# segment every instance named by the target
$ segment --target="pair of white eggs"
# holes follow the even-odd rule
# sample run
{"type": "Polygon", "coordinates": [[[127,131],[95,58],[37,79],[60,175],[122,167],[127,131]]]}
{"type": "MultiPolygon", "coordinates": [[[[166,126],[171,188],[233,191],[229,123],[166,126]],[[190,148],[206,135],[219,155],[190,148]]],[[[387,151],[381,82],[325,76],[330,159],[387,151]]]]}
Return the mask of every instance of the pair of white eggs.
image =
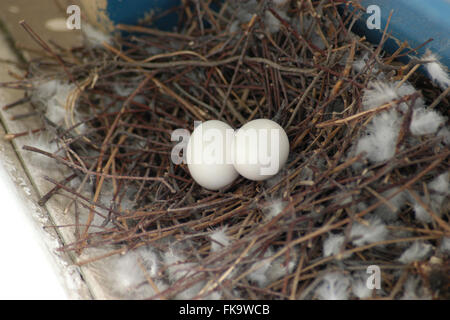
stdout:
{"type": "Polygon", "coordinates": [[[249,122],[236,131],[226,123],[216,120],[210,120],[202,123],[196,127],[190,137],[186,150],[186,159],[190,173],[194,180],[203,187],[210,190],[218,190],[232,183],[240,174],[249,180],[259,181],[267,179],[277,174],[286,163],[289,153],[289,141],[286,133],[282,127],[272,120],[264,119],[257,119],[249,122]]]}

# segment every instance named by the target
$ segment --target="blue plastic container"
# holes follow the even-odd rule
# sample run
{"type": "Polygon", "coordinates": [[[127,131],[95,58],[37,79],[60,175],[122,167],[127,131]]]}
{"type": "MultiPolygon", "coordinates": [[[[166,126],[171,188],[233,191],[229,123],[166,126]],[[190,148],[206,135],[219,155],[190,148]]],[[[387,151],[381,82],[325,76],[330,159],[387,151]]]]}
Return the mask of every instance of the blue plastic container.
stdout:
{"type": "MultiPolygon", "coordinates": [[[[114,25],[121,24],[136,25],[142,19],[152,12],[157,14],[168,10],[181,4],[180,0],[82,0],[83,7],[89,19],[92,23],[106,31],[113,31],[114,25]]],[[[176,13],[172,13],[165,16],[164,19],[160,19],[155,22],[155,26],[163,30],[168,30],[177,24],[178,18],[176,13]]]]}
{"type": "MultiPolygon", "coordinates": [[[[434,40],[418,50],[419,56],[429,49],[442,57],[441,61],[450,68],[450,0],[361,0],[362,5],[366,8],[370,5],[379,5],[381,16],[381,30],[371,30],[367,28],[366,22],[370,15],[366,14],[355,24],[354,31],[367,37],[369,41],[377,44],[380,40],[391,10],[394,10],[388,30],[394,37],[386,42],[385,50],[392,53],[398,49],[398,43],[407,40],[411,48],[417,47],[432,37],[434,40]]],[[[151,11],[162,12],[180,4],[180,0],[82,0],[86,5],[90,17],[98,20],[96,25],[106,25],[113,26],[120,23],[127,24],[137,24],[139,20],[145,17],[147,13],[151,11]],[[100,17],[104,17],[102,22],[100,17]]],[[[167,30],[174,26],[177,21],[177,14],[171,14],[156,22],[156,27],[167,30]]]]}
{"type": "Polygon", "coordinates": [[[379,6],[381,15],[381,30],[372,29],[368,29],[366,24],[368,19],[371,15],[367,14],[362,17],[362,19],[355,24],[354,31],[359,34],[366,36],[368,40],[375,44],[379,43],[384,29],[388,20],[391,10],[393,10],[392,16],[388,30],[392,35],[393,38],[387,41],[384,48],[388,52],[392,53],[399,48],[398,42],[402,42],[406,40],[411,48],[415,48],[419,46],[429,39],[433,40],[418,50],[418,56],[422,56],[426,49],[430,49],[434,53],[438,54],[441,58],[441,62],[450,67],[450,0],[362,0],[361,4],[366,8],[371,5],[375,5],[379,6]]]}

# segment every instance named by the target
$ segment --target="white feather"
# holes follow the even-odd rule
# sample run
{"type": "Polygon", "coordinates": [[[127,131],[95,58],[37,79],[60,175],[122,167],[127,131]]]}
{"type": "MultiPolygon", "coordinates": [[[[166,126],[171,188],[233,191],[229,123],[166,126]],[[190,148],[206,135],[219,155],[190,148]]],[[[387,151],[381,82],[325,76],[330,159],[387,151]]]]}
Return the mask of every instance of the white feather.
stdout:
{"type": "Polygon", "coordinates": [[[437,136],[442,138],[443,143],[448,146],[449,144],[450,146],[450,129],[449,131],[448,127],[444,127],[438,132],[437,136]]]}
{"type": "Polygon", "coordinates": [[[359,73],[360,72],[366,67],[368,59],[369,59],[369,55],[366,51],[362,56],[354,61],[353,65],[352,65],[354,70],[359,73]]]}
{"type": "Polygon", "coordinates": [[[364,299],[369,298],[372,296],[373,289],[370,289],[367,285],[368,274],[364,273],[357,273],[353,275],[352,280],[352,291],[354,295],[360,299],[364,299]]]}
{"type": "Polygon", "coordinates": [[[441,87],[445,91],[450,85],[450,78],[446,69],[439,61],[439,57],[435,54],[428,50],[423,57],[424,60],[430,60],[433,62],[427,62],[424,66],[434,83],[441,87]]]}
{"type": "MultiPolygon", "coordinates": [[[[436,215],[441,216],[441,208],[444,201],[447,196],[450,195],[449,180],[449,172],[442,173],[438,176],[428,184],[430,202],[428,204],[425,197],[421,197],[421,200],[425,203],[427,203],[429,207],[436,215]]],[[[420,221],[425,223],[429,223],[432,221],[432,217],[424,207],[417,201],[413,197],[412,201],[416,219],[420,221]]]]}
{"type": "MultiPolygon", "coordinates": [[[[323,243],[323,256],[326,257],[338,254],[340,251],[345,239],[344,235],[340,234],[335,234],[337,235],[330,235],[323,243]]],[[[346,258],[350,256],[352,254],[345,254],[342,258],[346,258]]]]}
{"type": "Polygon", "coordinates": [[[428,184],[428,188],[433,191],[441,194],[445,196],[450,195],[449,182],[449,172],[444,172],[446,173],[443,173],[438,176],[428,184]]]}
{"type": "Polygon", "coordinates": [[[395,110],[390,110],[382,113],[374,117],[371,123],[367,126],[365,135],[359,139],[356,145],[356,155],[365,152],[368,159],[375,162],[380,162],[388,160],[395,155],[396,143],[401,125],[401,119],[395,110]]]}
{"type": "MultiPolygon", "coordinates": [[[[377,216],[381,217],[385,221],[392,221],[396,219],[400,210],[406,203],[407,197],[405,192],[399,192],[398,194],[388,200],[390,205],[383,204],[377,208],[375,212],[377,216]]],[[[380,194],[386,199],[399,190],[400,188],[396,187],[388,190],[380,194]]]]}
{"type": "Polygon", "coordinates": [[[111,45],[112,43],[112,37],[109,35],[99,30],[91,25],[87,23],[84,23],[81,29],[88,43],[89,44],[94,47],[102,47],[103,42],[107,42],[106,43],[111,45]]]}
{"type": "Polygon", "coordinates": [[[349,294],[350,280],[346,276],[342,274],[337,272],[332,272],[334,273],[329,273],[324,276],[322,280],[322,284],[316,289],[316,293],[321,300],[347,300],[349,294]]]}
{"type": "MultiPolygon", "coordinates": [[[[259,4],[257,0],[244,1],[246,2],[237,1],[233,7],[236,11],[236,16],[237,20],[233,21],[230,25],[229,32],[233,33],[239,30],[239,25],[248,23],[256,13],[257,15],[259,10],[259,4]]],[[[275,33],[279,31],[281,27],[281,23],[271,12],[267,10],[264,15],[264,21],[265,27],[267,32],[271,33],[275,33]]],[[[289,17],[287,16],[286,11],[287,7],[283,6],[286,4],[286,0],[275,0],[274,2],[275,6],[274,9],[281,18],[289,22],[289,17]]]]}
{"type": "MultiPolygon", "coordinates": [[[[281,23],[270,11],[266,11],[265,16],[265,26],[267,31],[272,34],[277,33],[280,29],[282,24],[281,23]]],[[[289,21],[289,19],[284,11],[278,8],[274,9],[281,18],[286,21],[289,21]]]]}
{"type": "Polygon", "coordinates": [[[421,281],[419,277],[415,276],[409,276],[404,285],[404,291],[401,300],[430,300],[431,296],[426,288],[421,281]]]}
{"type": "MultiPolygon", "coordinates": [[[[402,115],[393,106],[388,110],[382,111],[376,115],[368,125],[363,136],[356,142],[354,152],[358,154],[365,152],[368,159],[374,162],[380,162],[388,160],[395,155],[396,144],[400,129],[404,119],[402,115]]],[[[388,82],[376,81],[369,83],[368,87],[364,92],[362,100],[362,105],[365,110],[373,109],[385,104],[416,92],[413,86],[407,83],[402,84],[398,89],[398,82],[388,82]]],[[[415,135],[434,134],[445,122],[445,118],[433,110],[428,110],[424,108],[424,100],[420,97],[415,100],[410,128],[411,132],[415,135]]],[[[407,104],[403,102],[398,107],[402,112],[406,112],[409,108],[407,104]]],[[[445,130],[441,133],[446,140],[445,130]]]]}
{"type": "Polygon", "coordinates": [[[256,270],[252,271],[248,276],[248,279],[252,282],[256,283],[259,287],[265,287],[268,283],[268,279],[265,273],[268,269],[270,266],[270,262],[267,261],[264,265],[256,270]]]}
{"type": "Polygon", "coordinates": [[[450,254],[450,237],[444,237],[442,240],[440,247],[440,250],[445,253],[448,254],[450,254]]]}
{"type": "Polygon", "coordinates": [[[175,252],[175,249],[170,249],[164,253],[164,262],[167,267],[168,276],[170,281],[174,282],[187,276],[192,273],[191,269],[196,265],[193,263],[187,263],[185,257],[181,254],[175,252]]]}
{"type": "Polygon", "coordinates": [[[202,281],[200,281],[178,293],[177,294],[175,297],[176,300],[190,300],[197,296],[204,286],[206,284],[202,281]]]}
{"type": "Polygon", "coordinates": [[[266,275],[269,283],[273,282],[287,275],[292,273],[296,265],[295,259],[291,259],[286,266],[284,256],[281,257],[276,259],[275,259],[270,266],[270,268],[266,271],[266,275]]]}
{"type": "Polygon", "coordinates": [[[258,268],[247,275],[247,278],[251,281],[255,283],[260,287],[264,287],[269,283],[269,279],[266,273],[269,269],[271,266],[271,262],[269,258],[274,254],[270,248],[269,250],[267,250],[262,259],[254,263],[251,267],[252,268],[256,266],[260,266],[258,268]]]}
{"type": "Polygon", "coordinates": [[[422,241],[416,241],[407,249],[406,249],[398,259],[401,263],[408,264],[412,262],[419,261],[424,259],[430,254],[433,246],[422,241]]]}
{"type": "Polygon", "coordinates": [[[213,232],[210,236],[211,242],[211,252],[218,252],[222,250],[227,247],[232,242],[226,233],[227,229],[227,227],[223,227],[215,230],[213,232]]]}
{"type": "Polygon", "coordinates": [[[281,199],[277,199],[275,200],[270,202],[267,207],[263,208],[263,213],[265,213],[265,217],[268,221],[275,217],[279,215],[284,209],[287,206],[288,202],[284,201],[281,199]]]}
{"type": "MultiPolygon", "coordinates": [[[[362,101],[363,108],[366,110],[372,109],[401,98],[407,95],[410,95],[418,91],[409,83],[404,83],[399,87],[397,88],[399,81],[390,82],[384,81],[373,81],[369,83],[367,89],[364,90],[362,101]]],[[[424,101],[420,96],[415,101],[414,108],[424,106],[424,101]]],[[[400,103],[399,107],[404,113],[408,108],[405,103],[400,103]]]]}
{"type": "MultiPolygon", "coordinates": [[[[34,147],[46,152],[54,154],[58,150],[58,146],[56,142],[52,142],[53,136],[48,132],[44,131],[39,133],[31,134],[24,138],[26,144],[34,147]]],[[[30,161],[37,164],[41,167],[47,169],[54,168],[56,164],[55,160],[51,158],[36,152],[27,152],[26,156],[29,156],[30,161]]]]}
{"type": "MultiPolygon", "coordinates": [[[[389,234],[387,240],[393,240],[402,238],[406,238],[413,237],[414,233],[407,228],[405,228],[405,224],[400,220],[390,222],[390,226],[393,228],[389,230],[389,234]]],[[[400,248],[405,249],[410,246],[410,243],[401,241],[403,242],[400,242],[396,243],[396,247],[400,249],[400,248]]]]}
{"type": "MultiPolygon", "coordinates": [[[[415,213],[415,218],[420,221],[426,223],[430,223],[432,220],[430,215],[422,205],[420,204],[415,200],[414,199],[413,208],[413,209],[415,213]]],[[[422,201],[426,202],[424,201],[426,201],[422,196],[422,201]]]]}
{"type": "Polygon", "coordinates": [[[375,217],[370,218],[365,221],[369,224],[367,225],[357,222],[353,223],[350,233],[350,238],[353,239],[352,242],[355,246],[360,246],[373,243],[382,241],[386,239],[388,235],[388,230],[385,225],[379,218],[375,217]]]}
{"type": "MultiPolygon", "coordinates": [[[[169,279],[172,284],[177,281],[182,279],[186,279],[193,280],[191,278],[194,274],[193,270],[196,266],[196,264],[191,262],[186,262],[186,258],[182,254],[177,252],[174,248],[170,248],[167,252],[164,253],[163,259],[166,266],[169,279]]],[[[180,292],[176,294],[175,299],[180,300],[188,300],[192,299],[197,296],[206,284],[204,281],[199,281],[196,283],[188,287],[180,292]]],[[[213,299],[214,297],[218,297],[216,292],[203,299],[213,299]]]]}
{"type": "Polygon", "coordinates": [[[35,89],[33,93],[32,100],[36,101],[45,107],[45,116],[51,121],[58,125],[63,124],[67,113],[66,109],[66,105],[68,97],[71,91],[75,90],[75,86],[71,84],[68,84],[59,80],[51,80],[47,81],[41,82],[35,85],[35,89]]]}
{"type": "Polygon", "coordinates": [[[135,89],[131,86],[126,86],[122,84],[118,83],[114,83],[113,86],[113,88],[114,92],[120,96],[125,97],[127,97],[132,94],[135,89]]]}
{"type": "Polygon", "coordinates": [[[322,49],[326,48],[326,43],[325,45],[324,41],[317,31],[315,22],[315,18],[309,15],[304,15],[302,19],[293,19],[292,25],[296,29],[298,33],[302,34],[304,36],[308,36],[311,38],[309,39],[317,48],[322,49]]]}
{"type": "MultiPolygon", "coordinates": [[[[133,251],[130,251],[112,260],[112,273],[110,276],[112,277],[114,286],[113,290],[123,297],[134,299],[141,299],[155,294],[154,290],[148,283],[147,276],[154,278],[157,276],[159,268],[159,258],[151,247],[141,247],[133,251]]],[[[160,284],[159,290],[164,290],[165,286],[162,281],[157,283],[160,284]]]]}
{"type": "Polygon", "coordinates": [[[410,130],[413,135],[421,135],[434,134],[438,129],[445,121],[445,118],[435,111],[422,108],[414,108],[410,126],[410,130]]]}
{"type": "Polygon", "coordinates": [[[391,101],[399,98],[399,97],[395,89],[395,86],[389,83],[385,82],[377,81],[368,83],[368,88],[364,90],[362,101],[363,109],[368,110],[378,107],[391,101]]]}

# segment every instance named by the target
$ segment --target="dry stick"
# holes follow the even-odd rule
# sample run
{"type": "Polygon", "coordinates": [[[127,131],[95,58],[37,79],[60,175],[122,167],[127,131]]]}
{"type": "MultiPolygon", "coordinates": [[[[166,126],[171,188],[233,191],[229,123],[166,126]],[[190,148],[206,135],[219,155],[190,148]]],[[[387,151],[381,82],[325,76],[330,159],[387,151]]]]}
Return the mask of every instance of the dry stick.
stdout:
{"type": "Polygon", "coordinates": [[[183,40],[197,40],[197,38],[195,37],[185,35],[178,33],[168,32],[149,28],[138,26],[132,26],[123,24],[119,24],[115,26],[118,30],[134,32],[138,32],[152,35],[169,38],[173,38],[183,40]]]}
{"type": "Polygon", "coordinates": [[[322,264],[336,259],[340,260],[343,255],[351,254],[363,251],[379,245],[387,245],[395,243],[406,242],[411,242],[419,240],[426,240],[437,239],[441,236],[419,236],[417,237],[401,238],[381,241],[369,244],[344,251],[335,255],[323,258],[320,260],[304,268],[303,271],[308,271],[317,267],[322,264]]]}
{"type": "Polygon", "coordinates": [[[299,259],[299,262],[294,275],[294,280],[292,284],[291,294],[289,298],[291,300],[295,300],[295,298],[297,294],[297,289],[299,281],[300,275],[303,271],[303,265],[305,257],[305,255],[301,255],[299,259]]]}
{"type": "Polygon", "coordinates": [[[213,290],[222,283],[225,279],[234,269],[244,257],[245,257],[252,247],[256,242],[258,238],[256,236],[246,248],[233,263],[221,276],[217,281],[215,281],[211,287],[206,286],[200,291],[198,295],[202,295],[203,294],[207,291],[211,291],[213,290]]]}
{"type": "Polygon", "coordinates": [[[44,127],[41,128],[35,129],[34,130],[30,130],[18,133],[9,133],[4,135],[4,140],[5,140],[9,141],[19,137],[28,135],[43,131],[47,129],[44,127]]]}
{"type": "Polygon", "coordinates": [[[204,36],[205,31],[204,28],[203,20],[203,16],[201,12],[200,4],[199,0],[195,0],[195,4],[196,14],[198,19],[198,23],[200,27],[200,30],[201,36],[204,36]]]}
{"type": "Polygon", "coordinates": [[[117,126],[122,115],[124,114],[127,107],[130,102],[134,99],[137,94],[153,76],[153,74],[150,74],[142,81],[138,87],[127,99],[123,104],[118,114],[117,115],[108,131],[106,136],[102,144],[98,161],[97,170],[98,172],[100,169],[101,165],[105,151],[106,148],[117,126]]]}
{"type": "Polygon", "coordinates": [[[391,292],[389,296],[389,299],[393,300],[395,297],[395,296],[401,288],[401,287],[406,280],[408,275],[408,270],[409,269],[405,268],[402,274],[394,287],[391,292]]]}
{"type": "Polygon", "coordinates": [[[22,104],[27,102],[31,100],[32,99],[28,96],[26,96],[16,101],[3,106],[3,110],[5,110],[5,111],[14,107],[22,104]]]}
{"type": "Polygon", "coordinates": [[[40,114],[36,111],[31,111],[33,112],[23,113],[25,114],[14,115],[10,117],[10,120],[14,120],[13,121],[27,118],[32,117],[39,115],[40,114]]]}
{"type": "Polygon", "coordinates": [[[445,236],[445,231],[432,230],[428,229],[422,229],[411,227],[403,227],[391,226],[387,226],[388,229],[393,230],[402,230],[411,231],[417,233],[429,234],[433,234],[441,236],[445,236]]]}
{"type": "MultiPolygon", "coordinates": [[[[74,83],[78,90],[78,94],[75,98],[75,99],[78,97],[79,93],[83,91],[85,87],[80,87],[80,85],[76,82],[74,77],[67,68],[64,61],[59,55],[54,52],[50,46],[48,46],[46,42],[41,38],[34,31],[25,21],[26,20],[21,20],[19,23],[38,44],[52,56],[55,57],[59,64],[61,65],[65,72],[68,76],[72,83],[74,83]]],[[[91,109],[94,109],[94,107],[89,99],[87,99],[87,102],[91,109]]],[[[84,139],[86,139],[85,136],[84,139]]]]}
{"type": "MultiPolygon", "coordinates": [[[[152,76],[152,80],[156,86],[160,89],[161,92],[166,94],[170,96],[176,100],[180,103],[190,112],[195,116],[202,121],[206,121],[205,120],[206,113],[191,104],[161,82],[152,76]]],[[[123,59],[131,63],[136,64],[141,64],[141,63],[127,56],[120,51],[106,43],[103,43],[104,47],[120,56],[123,59]]],[[[195,56],[199,56],[198,54],[195,56]]]]}
{"type": "Polygon", "coordinates": [[[398,55],[393,58],[398,58],[402,57],[407,56],[411,53],[415,51],[416,52],[421,48],[425,46],[429,43],[435,40],[432,38],[430,38],[423,43],[414,48],[411,49],[404,53],[398,55]]]}
{"type": "MultiPolygon", "coordinates": [[[[88,173],[87,175],[86,173],[76,191],[77,193],[81,193],[81,192],[85,185],[89,177],[88,173]]],[[[75,201],[75,199],[72,199],[65,207],[62,213],[66,215],[68,213],[69,209],[75,201]]],[[[93,161],[89,169],[89,170],[93,170],[95,166],[95,161],[93,161]]],[[[84,166],[82,167],[86,169],[86,167],[84,166]]]]}
{"type": "MultiPolygon", "coordinates": [[[[275,254],[272,257],[268,258],[270,262],[274,260],[283,254],[288,250],[292,249],[296,245],[314,238],[325,233],[340,227],[351,222],[353,218],[346,218],[332,225],[326,225],[310,233],[291,242],[281,249],[275,254]]],[[[443,156],[441,159],[437,159],[432,163],[425,169],[412,179],[407,182],[400,188],[387,197],[386,196],[386,200],[389,200],[394,197],[399,193],[406,189],[420,179],[426,174],[433,169],[439,165],[443,160],[443,156]]],[[[383,201],[379,201],[364,210],[355,215],[354,218],[359,218],[370,212],[382,204],[383,204],[383,201]]],[[[290,207],[294,204],[290,203],[284,210],[288,210],[286,209],[290,207]]],[[[263,263],[259,263],[256,267],[261,267],[263,263]]]]}
{"type": "Polygon", "coordinates": [[[132,176],[114,175],[88,170],[87,170],[81,166],[75,164],[61,157],[34,147],[25,145],[21,148],[24,150],[30,151],[42,154],[46,156],[54,159],[62,163],[67,166],[80,171],[86,174],[95,176],[99,177],[110,178],[114,178],[120,180],[131,180],[154,181],[158,181],[162,183],[173,193],[176,193],[172,186],[165,181],[164,178],[158,177],[148,177],[132,176]]]}
{"type": "MultiPolygon", "coordinates": [[[[422,236],[420,237],[413,237],[396,239],[386,240],[358,247],[352,249],[346,250],[341,253],[323,258],[316,262],[302,269],[302,271],[308,271],[313,269],[327,262],[335,260],[341,260],[342,254],[351,254],[361,252],[376,246],[381,245],[386,245],[403,242],[411,242],[419,240],[428,240],[437,239],[441,236],[422,236]]],[[[288,277],[292,278],[293,274],[288,277]]]]}
{"type": "Polygon", "coordinates": [[[207,59],[198,53],[193,51],[187,50],[182,50],[180,51],[172,52],[154,55],[141,61],[137,61],[133,59],[132,60],[137,63],[145,63],[150,62],[157,59],[173,57],[180,55],[192,55],[201,58],[202,60],[207,61],[207,59]]]}
{"type": "Polygon", "coordinates": [[[127,250],[126,248],[121,248],[114,250],[99,256],[94,257],[79,261],[75,262],[77,266],[81,266],[97,261],[114,255],[119,254],[125,254],[127,250]]]}
{"type": "MultiPolygon", "coordinates": [[[[225,107],[227,105],[227,101],[230,95],[239,70],[241,66],[243,63],[243,59],[247,50],[251,34],[251,31],[256,21],[257,15],[253,15],[250,21],[247,26],[247,28],[244,35],[246,38],[241,54],[240,53],[239,59],[235,67],[232,78],[229,84],[222,103],[219,114],[219,118],[222,118],[225,107]]],[[[245,121],[241,116],[237,119],[244,125],[245,121]]]]}
{"type": "Polygon", "coordinates": [[[438,224],[440,226],[448,232],[450,232],[450,227],[447,222],[446,222],[439,217],[421,198],[418,194],[411,189],[409,187],[407,190],[413,197],[430,215],[438,224]]]}
{"type": "MultiPolygon", "coordinates": [[[[43,176],[43,180],[44,179],[55,185],[59,185],[60,189],[64,190],[73,195],[74,196],[65,195],[63,195],[69,199],[76,200],[80,199],[86,202],[87,204],[80,202],[80,204],[84,207],[89,209],[91,205],[96,206],[106,211],[111,211],[116,214],[120,215],[120,212],[113,210],[110,208],[100,203],[95,203],[91,200],[85,196],[81,194],[76,192],[71,188],[59,183],[59,182],[47,176],[43,176]]],[[[103,215],[98,212],[95,212],[99,215],[103,217],[103,215]]]]}
{"type": "Polygon", "coordinates": [[[408,79],[421,65],[420,64],[416,64],[403,78],[396,86],[395,89],[399,89],[408,79]]]}
{"type": "MultiPolygon", "coordinates": [[[[169,62],[151,63],[139,63],[138,61],[118,62],[116,63],[120,66],[135,66],[137,65],[143,68],[154,69],[163,69],[181,67],[191,66],[204,67],[215,67],[228,64],[235,62],[239,60],[240,56],[234,56],[222,60],[212,61],[187,60],[173,61],[169,62]]],[[[275,69],[289,73],[298,74],[310,74],[315,72],[315,68],[305,68],[289,67],[280,65],[275,62],[265,58],[257,57],[251,57],[245,56],[242,61],[249,63],[259,63],[267,65],[275,69]]]]}
{"type": "Polygon", "coordinates": [[[395,153],[397,154],[400,150],[400,148],[406,136],[410,131],[410,129],[413,113],[413,107],[418,97],[414,97],[411,102],[406,103],[408,107],[407,111],[406,111],[401,124],[398,136],[396,142],[395,153]]]}
{"type": "MultiPolygon", "coordinates": [[[[67,128],[74,128],[75,132],[80,135],[82,133],[79,128],[80,127],[75,126],[76,122],[75,120],[75,116],[74,112],[76,103],[79,97],[86,87],[90,84],[95,86],[95,76],[89,76],[78,85],[75,89],[71,91],[66,99],[65,106],[64,106],[66,111],[64,118],[67,128]],[[69,120],[69,113],[70,117],[71,123],[69,120]]],[[[93,143],[84,135],[82,139],[89,143],[93,143]]]]}
{"type": "Polygon", "coordinates": [[[322,75],[324,72],[323,70],[318,73],[310,84],[307,88],[303,94],[301,98],[297,104],[286,126],[286,128],[289,128],[293,121],[300,107],[304,101],[307,97],[308,93],[312,90],[316,83],[322,75]]]}
{"type": "MultiPolygon", "coordinates": [[[[230,99],[226,99],[224,100],[230,111],[238,120],[242,124],[246,122],[246,121],[236,108],[234,106],[230,99]]],[[[224,99],[225,95],[225,94],[220,88],[216,87],[216,90],[222,99],[224,99]]],[[[223,81],[226,83],[226,80],[221,72],[217,67],[216,70],[223,81]]]]}
{"type": "Polygon", "coordinates": [[[35,33],[33,29],[24,21],[26,20],[21,20],[19,23],[38,44],[46,51],[52,56],[55,57],[58,62],[62,67],[72,82],[81,90],[82,89],[78,87],[78,85],[73,76],[69,71],[66,66],[65,63],[61,57],[53,51],[51,47],[47,45],[47,43],[35,33]]]}
{"type": "MultiPolygon", "coordinates": [[[[151,286],[158,296],[159,294],[160,296],[160,291],[159,289],[149,274],[148,275],[147,269],[145,266],[143,259],[139,256],[137,259],[138,264],[145,277],[147,281],[151,286]]],[[[166,299],[164,295],[161,295],[161,299],[163,300],[167,300],[166,299]]]]}
{"type": "Polygon", "coordinates": [[[205,121],[206,114],[204,111],[197,108],[181,97],[168,87],[155,78],[151,79],[158,87],[161,91],[161,92],[166,94],[170,96],[176,100],[181,104],[196,117],[202,121],[205,121]]]}
{"type": "Polygon", "coordinates": [[[407,41],[405,41],[401,43],[401,44],[398,48],[391,56],[386,59],[385,58],[384,64],[388,64],[392,63],[392,62],[401,52],[404,49],[408,47],[408,45],[407,41]]]}
{"type": "Polygon", "coordinates": [[[233,200],[237,200],[234,198],[224,198],[226,199],[215,200],[217,201],[208,202],[203,204],[199,204],[192,206],[185,207],[179,208],[169,208],[168,207],[167,212],[174,212],[172,213],[178,212],[182,212],[196,210],[203,209],[228,202],[233,200]]]}
{"type": "Polygon", "coordinates": [[[428,108],[431,109],[435,108],[440,102],[442,99],[450,94],[450,87],[449,87],[439,95],[428,108]]]}
{"type": "Polygon", "coordinates": [[[57,192],[60,188],[59,184],[65,184],[69,182],[74,179],[77,175],[78,174],[73,174],[65,178],[58,184],[43,196],[39,199],[38,203],[40,206],[44,206],[46,202],[50,199],[53,194],[57,192]]]}
{"type": "Polygon", "coordinates": [[[386,198],[381,195],[377,192],[368,186],[365,186],[366,189],[378,199],[382,201],[391,211],[395,212],[399,209],[393,205],[390,201],[386,200],[386,198]]]}
{"type": "Polygon", "coordinates": [[[346,78],[349,74],[351,70],[354,57],[355,53],[356,41],[354,40],[351,45],[350,52],[348,56],[344,70],[340,78],[336,83],[332,90],[331,95],[332,96],[336,96],[342,86],[343,80],[343,78],[346,78]]]}
{"type": "MultiPolygon", "coordinates": [[[[128,138],[126,135],[122,135],[119,139],[118,144],[114,149],[109,158],[105,166],[103,167],[102,172],[104,173],[108,172],[119,149],[119,146],[128,138]]],[[[89,214],[88,219],[86,223],[87,225],[81,237],[86,238],[87,236],[89,227],[93,220],[94,216],[94,207],[92,204],[89,214]]],[[[97,202],[102,188],[105,177],[101,176],[96,188],[93,200],[95,202],[97,202]]],[[[112,179],[116,179],[115,176],[114,171],[112,175],[112,179]]],[[[131,126],[128,130],[128,131],[132,131],[133,129],[131,126]]]]}
{"type": "Polygon", "coordinates": [[[385,41],[386,41],[387,30],[388,30],[390,23],[394,10],[391,10],[387,20],[385,28],[383,32],[382,37],[379,44],[377,48],[372,55],[372,57],[376,57],[381,51],[385,41]]]}
{"type": "MultiPolygon", "coordinates": [[[[216,19],[215,20],[215,16],[217,16],[217,18],[222,18],[222,16],[215,12],[210,6],[210,2],[208,1],[201,1],[200,3],[210,21],[211,25],[213,26],[215,30],[214,31],[218,33],[221,31],[220,26],[216,19]]],[[[223,9],[222,7],[221,10],[223,9]]]]}
{"type": "Polygon", "coordinates": [[[207,104],[190,94],[181,87],[181,86],[177,84],[179,83],[173,82],[174,87],[185,96],[187,97],[199,105],[210,111],[216,115],[219,119],[220,116],[217,110],[213,108],[208,104],[207,104]]]}
{"type": "Polygon", "coordinates": [[[337,125],[343,125],[356,120],[362,117],[383,111],[388,109],[400,103],[408,101],[408,100],[419,96],[418,92],[408,95],[406,95],[399,99],[393,100],[392,101],[375,108],[361,112],[343,119],[331,120],[316,124],[316,127],[321,128],[337,125]]]}
{"type": "Polygon", "coordinates": [[[208,62],[208,60],[200,54],[193,51],[188,50],[184,50],[173,52],[161,54],[154,55],[150,57],[140,61],[129,57],[119,50],[115,48],[107,43],[103,43],[103,46],[107,49],[111,51],[119,56],[126,61],[135,65],[156,65],[165,64],[163,63],[148,63],[151,61],[156,60],[162,58],[167,58],[176,56],[181,55],[193,55],[200,58],[201,59],[205,62],[208,62]]]}
{"type": "MultiPolygon", "coordinates": [[[[97,172],[99,174],[101,169],[102,173],[107,173],[112,163],[112,159],[114,158],[118,151],[118,146],[114,149],[104,168],[102,170],[101,167],[104,153],[109,142],[118,124],[121,117],[124,113],[129,104],[142,89],[153,76],[153,74],[150,74],[142,81],[136,89],[127,99],[123,104],[120,110],[109,129],[101,147],[100,153],[97,164],[97,172]]],[[[87,225],[83,233],[82,238],[87,238],[88,230],[91,223],[94,217],[94,206],[91,207],[88,218],[87,225]]],[[[102,175],[97,185],[93,200],[96,203],[100,194],[105,177],[102,175]]],[[[122,144],[128,136],[124,135],[120,137],[118,145],[122,144]]],[[[111,178],[115,179],[116,175],[112,175],[111,178]]],[[[134,130],[130,126],[129,131],[134,130]]]]}
{"type": "Polygon", "coordinates": [[[317,51],[318,53],[319,51],[320,55],[325,56],[325,52],[313,44],[306,40],[288,23],[272,8],[268,8],[268,9],[276,19],[278,19],[286,28],[288,30],[301,42],[304,42],[313,55],[318,55],[317,51]]]}

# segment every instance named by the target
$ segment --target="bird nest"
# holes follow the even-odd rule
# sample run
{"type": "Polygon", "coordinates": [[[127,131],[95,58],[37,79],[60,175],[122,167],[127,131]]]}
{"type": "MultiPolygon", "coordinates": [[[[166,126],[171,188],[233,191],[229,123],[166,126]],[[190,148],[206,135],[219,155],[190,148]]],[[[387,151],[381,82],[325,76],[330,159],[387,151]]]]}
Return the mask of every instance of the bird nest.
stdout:
{"type": "MultiPolygon", "coordinates": [[[[71,170],[61,182],[46,176],[55,187],[39,201],[41,205],[56,195],[70,199],[70,206],[60,209],[74,217],[74,225],[57,227],[71,228],[77,240],[60,248],[77,256],[96,248],[99,256],[77,260],[77,265],[94,264],[103,259],[114,266],[101,277],[116,278],[111,288],[119,298],[249,299],[448,298],[449,235],[448,194],[449,133],[446,123],[449,102],[446,93],[416,70],[435,60],[415,59],[404,65],[398,59],[414,52],[388,54],[381,50],[390,33],[387,28],[379,45],[373,45],[349,30],[364,11],[357,1],[316,1],[225,1],[212,10],[208,1],[186,1],[176,9],[180,18],[176,32],[161,31],[145,26],[117,26],[123,32],[113,38],[88,34],[84,45],[66,49],[43,41],[25,21],[21,24],[42,47],[46,55],[28,62],[24,78],[8,87],[23,88],[44,125],[29,134],[49,140],[46,148],[31,145],[23,147],[71,170]],[[274,177],[259,183],[241,178],[220,191],[209,191],[194,183],[185,164],[174,164],[170,157],[177,142],[171,135],[177,129],[193,130],[195,121],[219,119],[236,128],[256,118],[273,119],[285,129],[290,141],[290,154],[286,166],[274,177]],[[368,267],[381,269],[381,287],[367,286],[368,267]]],[[[10,139],[22,134],[7,134],[10,139]]]]}

